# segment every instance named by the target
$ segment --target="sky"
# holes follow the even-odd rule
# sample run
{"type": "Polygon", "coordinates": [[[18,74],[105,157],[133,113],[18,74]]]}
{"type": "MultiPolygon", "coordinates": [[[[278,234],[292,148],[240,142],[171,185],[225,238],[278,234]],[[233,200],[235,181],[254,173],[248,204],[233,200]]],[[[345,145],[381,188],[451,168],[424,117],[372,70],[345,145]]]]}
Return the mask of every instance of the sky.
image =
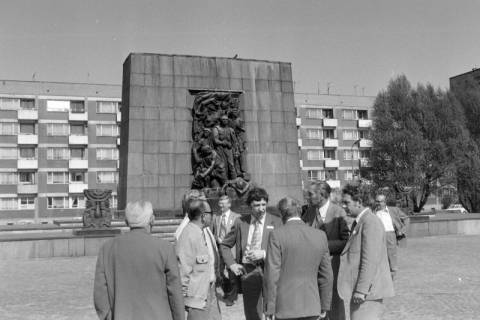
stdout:
{"type": "Polygon", "coordinates": [[[0,4],[0,79],[121,84],[122,64],[130,52],[139,52],[233,57],[236,53],[241,58],[291,62],[296,92],[326,93],[328,85],[331,94],[356,94],[375,95],[387,86],[390,79],[404,73],[412,84],[429,83],[436,87],[448,88],[448,78],[480,67],[480,0],[404,0],[400,1],[380,0],[235,0],[74,0],[2,0],[0,4]]]}

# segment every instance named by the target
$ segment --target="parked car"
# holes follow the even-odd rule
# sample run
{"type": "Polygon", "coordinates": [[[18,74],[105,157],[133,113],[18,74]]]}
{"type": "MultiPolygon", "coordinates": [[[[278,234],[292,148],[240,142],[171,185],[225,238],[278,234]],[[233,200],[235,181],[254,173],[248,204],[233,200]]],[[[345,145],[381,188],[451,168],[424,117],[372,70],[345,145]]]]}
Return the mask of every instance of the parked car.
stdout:
{"type": "Polygon", "coordinates": [[[446,209],[447,213],[458,213],[465,214],[469,212],[460,204],[454,204],[452,205],[446,209]]]}

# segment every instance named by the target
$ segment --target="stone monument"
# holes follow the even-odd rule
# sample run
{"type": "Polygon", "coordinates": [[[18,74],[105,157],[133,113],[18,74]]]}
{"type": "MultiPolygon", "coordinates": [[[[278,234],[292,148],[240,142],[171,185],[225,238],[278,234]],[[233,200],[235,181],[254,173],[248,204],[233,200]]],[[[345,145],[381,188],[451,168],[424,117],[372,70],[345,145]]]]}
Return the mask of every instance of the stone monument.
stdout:
{"type": "Polygon", "coordinates": [[[122,93],[122,116],[120,146],[119,209],[125,208],[127,202],[142,199],[151,201],[157,213],[167,215],[180,212],[183,195],[190,189],[201,189],[209,193],[227,193],[232,196],[243,197],[252,184],[264,187],[269,192],[271,205],[288,194],[301,200],[302,194],[291,64],[282,62],[193,56],[131,53],[124,63],[122,93]]]}

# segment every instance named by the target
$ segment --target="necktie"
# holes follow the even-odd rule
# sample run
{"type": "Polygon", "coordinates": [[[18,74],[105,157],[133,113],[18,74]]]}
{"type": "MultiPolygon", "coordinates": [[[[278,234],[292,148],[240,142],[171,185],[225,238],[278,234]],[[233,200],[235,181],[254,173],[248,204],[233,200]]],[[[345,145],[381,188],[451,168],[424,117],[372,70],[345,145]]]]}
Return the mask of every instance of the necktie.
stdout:
{"type": "Polygon", "coordinates": [[[261,229],[260,220],[255,218],[254,217],[255,221],[254,224],[254,228],[250,244],[250,250],[256,250],[261,249],[261,229]]]}
{"type": "Polygon", "coordinates": [[[352,233],[355,228],[357,224],[357,221],[354,221],[352,224],[351,229],[351,231],[352,233]]]}
{"type": "Polygon", "coordinates": [[[220,241],[224,241],[223,240],[226,234],[227,224],[226,214],[222,214],[220,227],[219,236],[220,241]]]}

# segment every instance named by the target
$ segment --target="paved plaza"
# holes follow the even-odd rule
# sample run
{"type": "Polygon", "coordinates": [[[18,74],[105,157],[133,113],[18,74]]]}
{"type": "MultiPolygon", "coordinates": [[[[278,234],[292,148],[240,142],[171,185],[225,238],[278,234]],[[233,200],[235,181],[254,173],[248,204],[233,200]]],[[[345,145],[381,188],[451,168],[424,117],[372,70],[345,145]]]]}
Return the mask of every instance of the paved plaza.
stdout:
{"type": "MultiPolygon", "coordinates": [[[[408,247],[401,249],[399,258],[400,272],[396,281],[396,297],[385,302],[388,310],[384,318],[389,320],[480,319],[480,236],[444,236],[442,237],[418,238],[408,240],[408,247]]],[[[92,286],[96,257],[82,257],[80,258],[61,258],[49,259],[0,261],[0,319],[15,319],[55,320],[60,319],[78,320],[85,319],[97,319],[92,304],[92,286]]],[[[241,302],[228,309],[222,306],[224,320],[243,320],[241,302]]]]}

